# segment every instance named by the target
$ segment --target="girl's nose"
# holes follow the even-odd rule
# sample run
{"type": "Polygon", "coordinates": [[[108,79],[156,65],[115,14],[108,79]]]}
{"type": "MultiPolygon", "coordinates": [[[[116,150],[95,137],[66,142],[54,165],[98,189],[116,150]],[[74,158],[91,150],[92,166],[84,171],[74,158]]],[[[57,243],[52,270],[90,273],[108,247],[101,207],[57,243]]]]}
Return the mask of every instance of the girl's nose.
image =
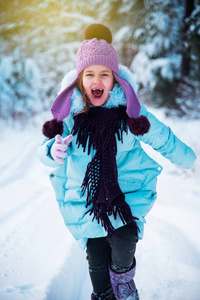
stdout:
{"type": "Polygon", "coordinates": [[[93,83],[100,83],[101,81],[100,77],[98,76],[97,75],[94,79],[93,83]]]}

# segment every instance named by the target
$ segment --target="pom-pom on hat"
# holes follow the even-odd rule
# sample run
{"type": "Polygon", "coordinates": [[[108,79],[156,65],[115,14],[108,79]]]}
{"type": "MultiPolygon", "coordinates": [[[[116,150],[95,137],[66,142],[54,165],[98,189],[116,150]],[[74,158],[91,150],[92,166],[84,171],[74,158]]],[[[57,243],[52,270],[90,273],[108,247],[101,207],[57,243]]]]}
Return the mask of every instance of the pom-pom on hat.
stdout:
{"type": "MultiPolygon", "coordinates": [[[[127,102],[127,107],[126,112],[129,118],[129,127],[132,133],[136,135],[142,135],[148,131],[150,126],[148,119],[144,116],[139,116],[141,108],[140,104],[133,88],[129,82],[123,78],[119,77],[118,56],[114,48],[111,44],[112,40],[112,35],[110,31],[106,26],[99,24],[93,24],[86,28],[84,35],[85,40],[83,41],[78,50],[76,56],[76,70],[77,76],[74,81],[61,92],[57,97],[52,105],[51,110],[54,120],[60,121],[69,115],[70,111],[71,103],[71,98],[74,88],[77,84],[78,77],[83,70],[91,65],[103,65],[108,68],[112,70],[114,77],[123,89],[125,93],[127,102]]],[[[47,131],[43,130],[44,135],[48,136],[44,133],[47,131]]],[[[46,128],[49,126],[46,124],[46,128]]],[[[59,134],[61,132],[56,132],[59,134]]]]}
{"type": "Polygon", "coordinates": [[[84,40],[86,40],[96,38],[99,40],[102,39],[106,41],[106,42],[111,44],[112,42],[112,35],[108,27],[105,26],[101,24],[91,24],[91,25],[87,27],[84,33],[84,40]]]}

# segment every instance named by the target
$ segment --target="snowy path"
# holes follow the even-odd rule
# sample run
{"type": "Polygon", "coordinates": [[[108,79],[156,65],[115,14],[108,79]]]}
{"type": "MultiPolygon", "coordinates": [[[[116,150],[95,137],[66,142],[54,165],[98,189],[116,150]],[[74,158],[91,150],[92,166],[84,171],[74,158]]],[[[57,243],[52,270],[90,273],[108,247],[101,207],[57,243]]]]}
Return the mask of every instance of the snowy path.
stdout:
{"type": "MultiPolygon", "coordinates": [[[[42,165],[36,158],[36,150],[42,139],[38,126],[23,131],[6,129],[1,131],[0,144],[1,161],[0,168],[0,300],[90,300],[91,288],[84,251],[80,250],[76,243],[64,225],[60,215],[48,177],[51,169],[42,165]]],[[[200,164],[198,160],[192,170],[182,170],[173,165],[152,150],[145,146],[150,155],[165,167],[159,178],[158,185],[158,199],[148,217],[143,240],[138,243],[136,256],[137,260],[137,266],[136,283],[142,300],[200,300],[200,169],[200,164]]],[[[179,137],[192,146],[198,156],[200,154],[199,139],[193,128],[200,125],[199,121],[183,121],[166,119],[168,123],[179,137]]],[[[156,114],[160,119],[164,118],[162,112],[157,111],[156,114]]]]}

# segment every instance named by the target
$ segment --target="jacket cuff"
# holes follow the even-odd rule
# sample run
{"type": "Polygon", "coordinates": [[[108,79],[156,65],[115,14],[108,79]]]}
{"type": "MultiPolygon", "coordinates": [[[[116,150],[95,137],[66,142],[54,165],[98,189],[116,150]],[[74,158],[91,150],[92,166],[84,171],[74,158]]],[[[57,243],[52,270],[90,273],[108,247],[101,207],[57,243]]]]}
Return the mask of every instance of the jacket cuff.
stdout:
{"type": "Polygon", "coordinates": [[[60,166],[61,164],[57,162],[51,157],[50,152],[51,147],[53,144],[55,140],[54,138],[49,140],[46,139],[42,145],[39,148],[37,152],[37,156],[40,161],[44,164],[50,167],[51,167],[55,168],[60,166]]]}

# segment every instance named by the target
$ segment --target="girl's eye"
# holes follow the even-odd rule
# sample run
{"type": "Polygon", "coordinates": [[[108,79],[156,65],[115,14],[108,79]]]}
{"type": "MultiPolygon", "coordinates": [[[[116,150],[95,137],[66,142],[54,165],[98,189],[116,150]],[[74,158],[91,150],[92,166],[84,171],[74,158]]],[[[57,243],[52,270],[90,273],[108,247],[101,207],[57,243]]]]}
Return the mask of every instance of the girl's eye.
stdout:
{"type": "Polygon", "coordinates": [[[108,74],[102,74],[102,76],[108,76],[108,74]]]}

